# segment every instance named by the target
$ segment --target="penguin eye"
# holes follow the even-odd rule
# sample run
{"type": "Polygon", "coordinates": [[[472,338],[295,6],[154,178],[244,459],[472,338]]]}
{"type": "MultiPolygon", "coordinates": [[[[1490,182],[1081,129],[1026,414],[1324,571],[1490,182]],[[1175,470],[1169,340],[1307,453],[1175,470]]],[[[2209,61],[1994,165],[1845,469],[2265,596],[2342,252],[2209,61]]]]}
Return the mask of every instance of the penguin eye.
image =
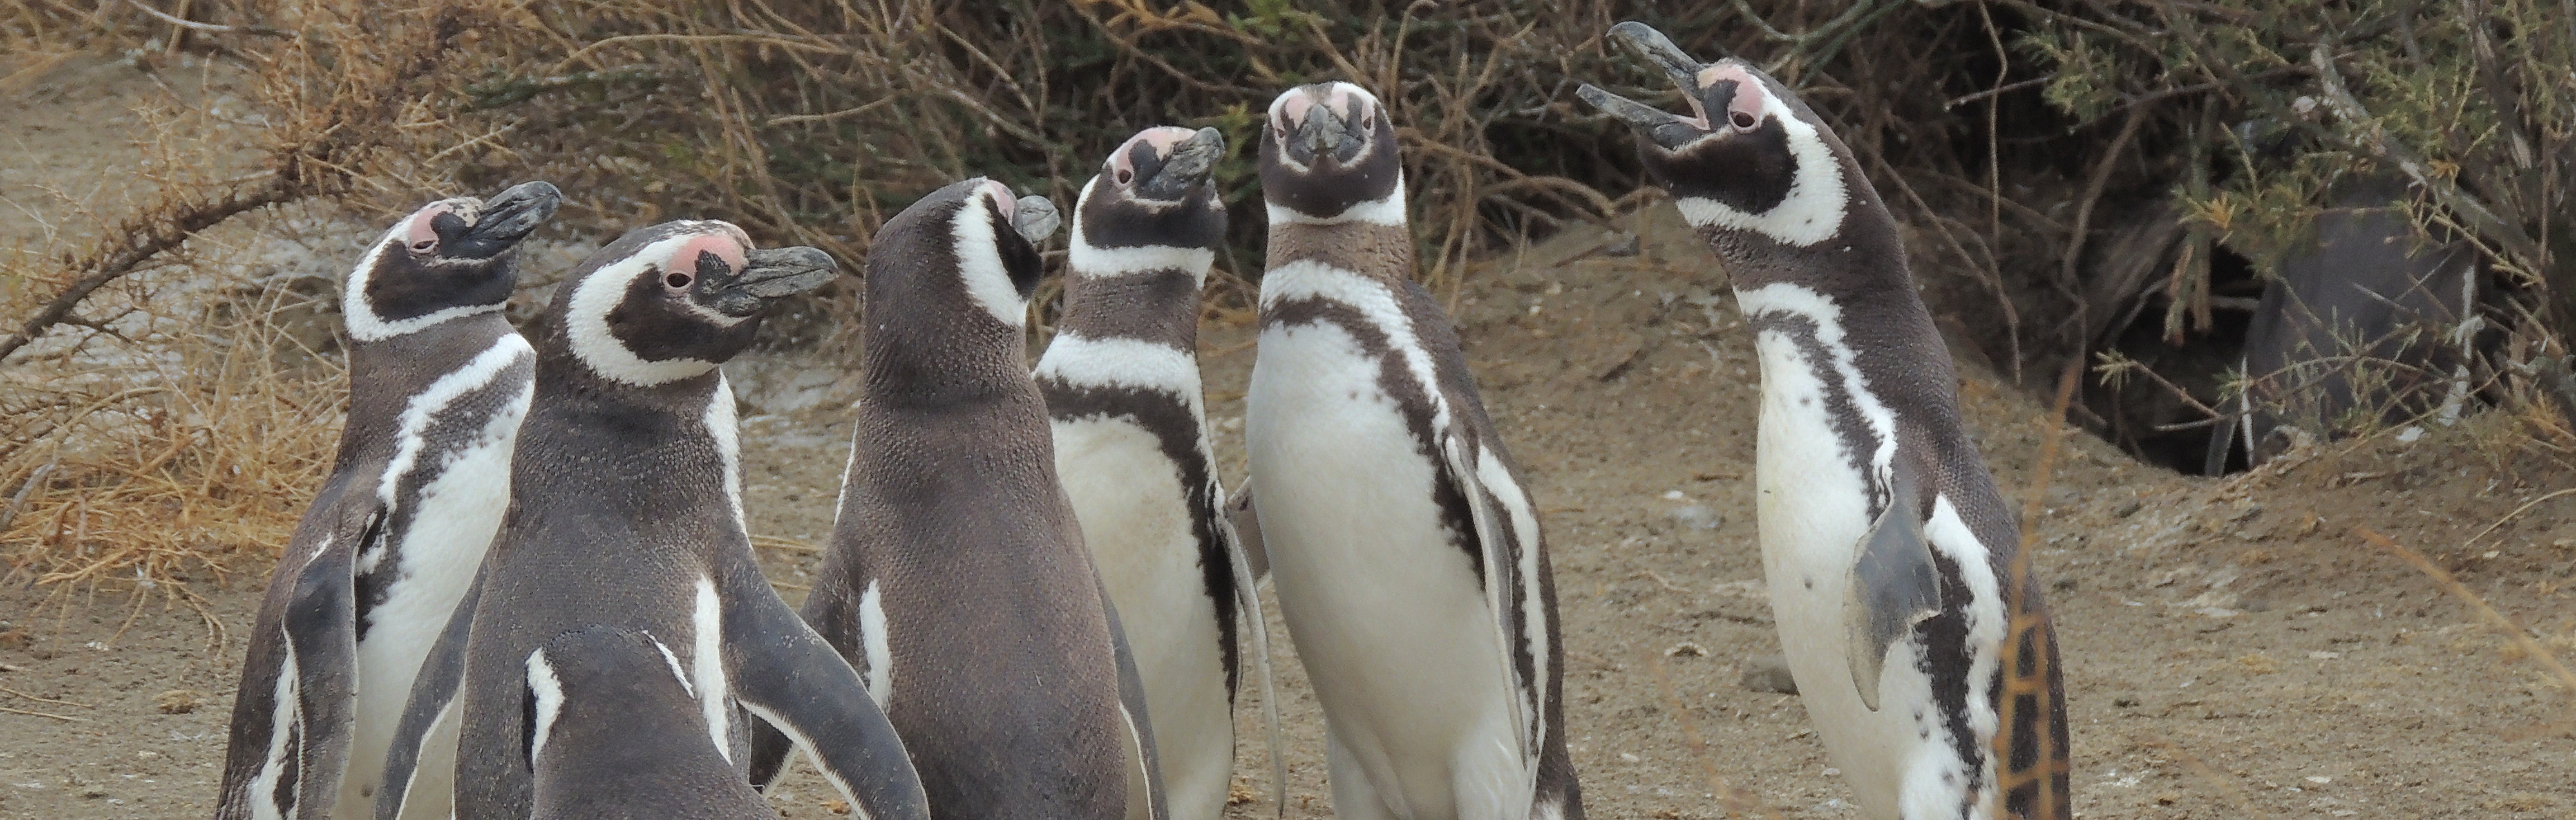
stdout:
{"type": "Polygon", "coordinates": [[[420,253],[426,253],[435,249],[437,243],[435,239],[424,239],[411,243],[410,248],[413,252],[420,253]]]}
{"type": "Polygon", "coordinates": [[[672,271],[664,277],[665,284],[672,289],[683,289],[689,286],[693,280],[689,273],[677,271],[672,271]]]}
{"type": "Polygon", "coordinates": [[[1730,113],[1730,122],[1736,129],[1749,131],[1754,128],[1758,121],[1754,115],[1748,112],[1736,111],[1730,113]]]}
{"type": "Polygon", "coordinates": [[[1366,131],[1373,131],[1375,120],[1374,112],[1363,114],[1359,121],[1360,129],[1366,131]]]}
{"type": "Polygon", "coordinates": [[[1128,169],[1119,169],[1116,173],[1116,183],[1123,185],[1130,183],[1134,176],[1132,171],[1128,169]]]}

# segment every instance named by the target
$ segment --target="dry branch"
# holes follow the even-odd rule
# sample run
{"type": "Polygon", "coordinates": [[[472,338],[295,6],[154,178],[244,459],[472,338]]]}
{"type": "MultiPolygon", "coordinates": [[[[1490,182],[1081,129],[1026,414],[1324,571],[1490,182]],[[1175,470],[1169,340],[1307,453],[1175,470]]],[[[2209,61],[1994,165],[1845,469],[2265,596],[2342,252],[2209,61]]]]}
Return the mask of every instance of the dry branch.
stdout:
{"type": "Polygon", "coordinates": [[[130,217],[108,233],[92,253],[70,267],[82,272],[11,334],[0,338],[0,361],[57,325],[70,320],[78,305],[99,288],[130,273],[154,257],[180,246],[190,237],[240,213],[287,201],[296,195],[295,186],[272,174],[255,186],[228,191],[214,198],[189,201],[191,192],[165,191],[161,200],[130,217]]]}

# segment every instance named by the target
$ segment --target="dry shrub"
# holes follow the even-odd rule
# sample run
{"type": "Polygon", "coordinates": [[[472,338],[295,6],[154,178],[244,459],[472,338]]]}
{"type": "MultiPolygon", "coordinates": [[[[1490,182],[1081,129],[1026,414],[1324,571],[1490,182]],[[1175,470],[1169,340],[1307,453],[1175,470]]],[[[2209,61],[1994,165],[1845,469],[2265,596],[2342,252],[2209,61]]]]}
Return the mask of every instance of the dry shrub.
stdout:
{"type": "Polygon", "coordinates": [[[285,542],[311,493],[328,472],[336,445],[346,373],[331,357],[316,355],[280,317],[309,312],[311,295],[280,286],[242,292],[243,301],[210,312],[167,346],[176,358],[138,357],[121,366],[88,365],[60,375],[72,383],[45,390],[13,382],[4,400],[9,432],[0,467],[12,494],[0,510],[0,544],[10,545],[10,577],[31,576],[40,583],[126,581],[180,600],[194,600],[191,581],[227,579],[229,559],[245,554],[269,558],[285,542]]]}
{"type": "MultiPolygon", "coordinates": [[[[2210,333],[2210,259],[2279,216],[2322,204],[2317,169],[2416,152],[2440,175],[2422,219],[2458,223],[2504,259],[2518,286],[2494,394],[2532,396],[2537,363],[2565,352],[2540,319],[2550,315],[2571,153],[2565,129],[2567,36],[2536,1],[2263,5],[2246,0],[2182,4],[1739,0],[1729,3],[1332,0],[1094,0],[939,3],[928,0],[564,0],[71,2],[38,0],[0,7],[0,95],[36,82],[71,54],[124,52],[144,66],[190,54],[247,67],[261,82],[254,102],[266,116],[248,173],[203,174],[222,163],[166,163],[149,196],[72,220],[41,246],[2,253],[0,355],[22,364],[117,329],[115,310],[190,315],[123,281],[161,267],[203,227],[271,203],[319,196],[366,213],[543,177],[571,194],[562,219],[607,233],[675,217],[714,217],[740,222],[763,241],[819,245],[856,266],[880,221],[935,186],[977,173],[1068,201],[1100,157],[1136,129],[1163,123],[1220,128],[1234,153],[1217,170],[1235,225],[1214,289],[1241,319],[1263,234],[1252,150],[1268,100],[1289,85],[1342,78],[1377,92],[1401,126],[1422,278],[1454,294],[1472,256],[1635,206],[1639,181],[1626,131],[1571,99],[1577,81],[1678,107],[1667,84],[1600,39],[1614,21],[1643,19],[1700,56],[1743,55],[1784,78],[1835,126],[1911,231],[1913,260],[1937,315],[2013,379],[2090,359],[2132,319],[2185,335],[2210,333]],[[2099,288],[2102,259],[2134,257],[2115,229],[2156,221],[2182,251],[2099,288]],[[2377,107],[2300,120],[2297,97],[2331,98],[2311,64],[2318,43],[2346,86],[2377,107]],[[2246,141],[2249,124],[2303,134],[2284,154],[2246,141]],[[2502,216],[2468,220],[2460,191],[2502,216]],[[2517,173],[2526,155],[2546,173],[2517,173]]],[[[782,331],[827,338],[856,308],[845,288],[810,325],[782,331]]],[[[127,333],[139,354],[182,358],[194,335],[127,333]]],[[[31,406],[76,405],[78,397],[44,378],[5,398],[31,406]]],[[[145,143],[170,152],[189,132],[173,126],[145,143]]],[[[0,491],[21,485],[30,466],[12,461],[0,491]]],[[[149,416],[138,396],[117,412],[149,416]]]]}
{"type": "MultiPolygon", "coordinates": [[[[179,21],[135,5],[104,4],[86,11],[47,1],[0,10],[0,44],[28,57],[0,74],[22,88],[78,53],[118,50],[146,72],[182,70],[201,54],[176,48],[189,40],[252,73],[256,116],[232,123],[250,134],[240,145],[207,139],[215,113],[170,95],[141,103],[131,185],[98,186],[125,197],[87,198],[56,190],[48,203],[17,203],[42,225],[36,236],[0,248],[0,312],[15,325],[0,340],[0,403],[10,429],[0,452],[0,548],[14,576],[60,582],[137,584],[193,601],[184,583],[199,564],[220,575],[224,559],[243,553],[274,555],[329,459],[343,388],[330,358],[289,337],[280,311],[311,313],[312,292],[243,281],[203,257],[218,248],[207,232],[237,216],[317,196],[365,206],[371,193],[403,205],[453,185],[438,153],[457,140],[452,98],[438,91],[483,13],[462,3],[425,4],[387,11],[365,3],[279,4],[273,23],[179,21]]],[[[241,9],[203,3],[200,15],[225,18],[241,9]]]]}

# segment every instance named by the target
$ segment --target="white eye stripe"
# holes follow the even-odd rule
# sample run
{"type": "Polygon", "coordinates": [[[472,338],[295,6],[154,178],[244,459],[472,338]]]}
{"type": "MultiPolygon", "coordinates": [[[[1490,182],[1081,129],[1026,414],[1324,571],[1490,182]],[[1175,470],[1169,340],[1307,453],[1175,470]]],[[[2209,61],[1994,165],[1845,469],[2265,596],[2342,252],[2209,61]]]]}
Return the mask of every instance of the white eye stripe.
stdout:
{"type": "MultiPolygon", "coordinates": [[[[627,258],[597,270],[579,280],[564,315],[566,337],[576,358],[604,379],[636,386],[653,386],[705,374],[717,365],[695,358],[644,360],[613,334],[606,319],[626,297],[627,291],[636,278],[650,272],[659,274],[665,261],[688,243],[709,233],[703,226],[725,223],[699,223],[646,245],[627,258]]],[[[683,299],[682,303],[691,314],[728,328],[741,321],[683,299]]]]}
{"type": "Polygon", "coordinates": [[[1024,327],[1027,305],[1011,278],[1000,254],[992,213],[970,198],[958,208],[951,221],[952,246],[956,249],[958,274],[970,299],[1007,327],[1017,329],[1024,327]]]}
{"type": "Polygon", "coordinates": [[[1780,120],[1797,172],[1783,201],[1763,213],[1751,214],[1706,197],[1678,197],[1676,205],[1690,225],[1752,231],[1796,248],[1811,246],[1839,234],[1849,206],[1848,187],[1840,161],[1816,125],[1799,119],[1784,101],[1763,90],[1763,116],[1780,120]]]}

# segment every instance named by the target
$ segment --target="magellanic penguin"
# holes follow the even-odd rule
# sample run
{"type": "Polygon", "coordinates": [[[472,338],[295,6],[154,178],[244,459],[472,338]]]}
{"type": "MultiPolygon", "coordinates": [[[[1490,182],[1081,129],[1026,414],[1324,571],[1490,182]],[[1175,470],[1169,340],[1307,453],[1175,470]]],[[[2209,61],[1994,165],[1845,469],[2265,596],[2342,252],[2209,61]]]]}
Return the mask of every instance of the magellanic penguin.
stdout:
{"type": "Polygon", "coordinates": [[[1225,233],[1226,213],[1209,175],[1226,148],[1218,130],[1165,127],[1144,130],[1121,145],[1082,190],[1073,221],[1061,319],[1035,373],[1051,416],[1056,468],[1132,649],[1144,689],[1171,814],[1182,820],[1221,818],[1230,796],[1235,738],[1232,706],[1242,671],[1236,632],[1246,630],[1262,683],[1276,761],[1276,706],[1270,695],[1266,639],[1252,571],[1229,519],[1206,428],[1196,350],[1201,286],[1225,233]]]}
{"type": "Polygon", "coordinates": [[[528,655],[524,670],[532,720],[526,752],[533,782],[533,820],[776,820],[780,815],[709,740],[694,681],[676,660],[680,653],[652,633],[620,627],[597,627],[563,632],[528,655]]]}
{"type": "Polygon", "coordinates": [[[1270,105],[1259,167],[1269,218],[1268,269],[1261,283],[1258,351],[1246,402],[1252,505],[1283,614],[1324,713],[1335,814],[1347,820],[1571,819],[1582,815],[1577,778],[1567,753],[1561,703],[1562,660],[1551,571],[1533,503],[1483,406],[1450,320],[1411,277],[1412,245],[1394,126],[1376,98],[1356,86],[1337,82],[1292,88],[1270,105]]]}
{"type": "MultiPolygon", "coordinates": [[[[872,242],[866,266],[861,389],[853,444],[833,537],[802,614],[861,671],[913,756],[935,817],[951,820],[1106,820],[1129,816],[1129,795],[1152,770],[1132,747],[1151,744],[1141,704],[1130,705],[1133,669],[1121,670],[1115,618],[1056,473],[1045,404],[1030,374],[1024,339],[1027,302],[1044,269],[1033,239],[1050,234],[1061,220],[1044,197],[1014,197],[1004,185],[978,178],[956,183],[925,196],[885,224],[872,242]]],[[[766,744],[754,776],[775,770],[766,744]]]]}
{"type": "Polygon", "coordinates": [[[1740,59],[1701,64],[1645,25],[1628,21],[1611,32],[1670,75],[1693,114],[1675,116],[1585,85],[1581,97],[1636,129],[1644,166],[1721,258],[1754,334],[1762,372],[1756,475],[1759,539],[1779,631],[1799,692],[1829,754],[1871,818],[2069,818],[2067,728],[2055,646],[2036,579],[2013,580],[2017,524],[1959,419],[1956,370],[1911,280],[1897,225],[1847,149],[1811,109],[1775,80],[1740,59]]]}
{"type": "MultiPolygon", "coordinates": [[[[799,745],[817,751],[825,778],[874,820],[923,820],[927,815],[919,784],[896,736],[855,672],[778,597],[755,562],[744,521],[734,396],[718,366],[751,344],[762,318],[777,301],[827,283],[836,273],[831,258],[812,248],[755,250],[738,227],[717,221],[679,221],[632,231],[583,261],[561,287],[530,333],[537,353],[535,398],[515,450],[511,510],[471,590],[416,683],[390,758],[378,818],[397,818],[416,783],[403,775],[444,723],[457,731],[455,815],[460,820],[518,820],[531,816],[535,798],[528,746],[539,727],[526,661],[548,641],[566,631],[601,626],[649,633],[673,651],[664,659],[688,679],[699,717],[693,737],[739,770],[748,764],[745,711],[787,731],[799,745]]],[[[658,736],[640,734],[612,742],[642,744],[658,736]]]]}
{"type": "Polygon", "coordinates": [[[370,248],[345,282],[342,306],[349,344],[350,406],[334,467],[279,559],[253,631],[234,710],[217,820],[369,817],[389,741],[416,673],[471,580],[507,508],[512,447],[530,400],[535,354],[499,311],[517,283],[512,250],[559,206],[562,195],[548,183],[530,181],[487,200],[457,198],[430,203],[400,221],[370,248]]]}

